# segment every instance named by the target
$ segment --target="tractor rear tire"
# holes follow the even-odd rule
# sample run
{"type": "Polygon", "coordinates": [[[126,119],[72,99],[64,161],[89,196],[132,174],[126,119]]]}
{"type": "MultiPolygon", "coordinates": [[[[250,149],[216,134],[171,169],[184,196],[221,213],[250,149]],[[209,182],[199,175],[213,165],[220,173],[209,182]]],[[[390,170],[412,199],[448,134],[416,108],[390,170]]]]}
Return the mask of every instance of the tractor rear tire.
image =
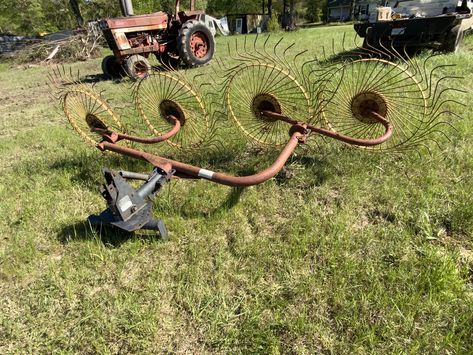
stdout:
{"type": "Polygon", "coordinates": [[[203,66],[209,63],[213,57],[215,49],[215,39],[209,28],[203,23],[197,20],[190,20],[184,23],[179,33],[177,45],[180,57],[187,67],[194,67],[203,66]]]}
{"type": "Polygon", "coordinates": [[[109,55],[109,56],[104,57],[101,65],[102,69],[103,72],[106,77],[111,79],[118,78],[125,74],[123,68],[113,55],[109,55]]]}
{"type": "Polygon", "coordinates": [[[142,79],[148,77],[151,71],[151,66],[148,60],[144,57],[140,55],[132,55],[126,59],[124,66],[128,76],[135,80],[142,79]]]}
{"type": "Polygon", "coordinates": [[[460,31],[460,25],[456,25],[450,30],[446,36],[443,48],[444,51],[450,53],[455,53],[458,51],[459,47],[462,42],[464,35],[463,31],[460,31]]]}

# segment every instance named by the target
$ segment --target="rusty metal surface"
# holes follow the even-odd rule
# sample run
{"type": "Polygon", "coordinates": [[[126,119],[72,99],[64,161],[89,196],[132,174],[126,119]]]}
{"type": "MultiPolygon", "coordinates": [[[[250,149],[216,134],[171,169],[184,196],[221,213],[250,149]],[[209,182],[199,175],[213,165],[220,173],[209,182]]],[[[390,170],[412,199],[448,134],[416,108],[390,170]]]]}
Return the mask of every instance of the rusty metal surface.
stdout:
{"type": "MultiPolygon", "coordinates": [[[[367,147],[379,145],[385,142],[392,137],[393,130],[393,126],[383,117],[374,111],[370,111],[369,114],[374,121],[383,125],[385,129],[384,135],[374,139],[361,139],[352,137],[337,133],[337,132],[318,127],[311,124],[307,124],[307,128],[313,132],[341,141],[348,144],[367,147]]],[[[288,123],[293,125],[298,124],[298,122],[278,113],[268,111],[264,111],[263,114],[267,117],[280,120],[288,123]]]]}
{"type": "Polygon", "coordinates": [[[155,45],[140,47],[114,51],[115,56],[120,57],[124,57],[135,54],[149,53],[154,52],[152,53],[160,52],[161,50],[161,45],[159,44],[155,44],[155,45]]]}
{"type": "Polygon", "coordinates": [[[164,12],[156,12],[156,13],[138,16],[115,18],[106,20],[107,24],[110,29],[117,29],[130,28],[134,27],[147,26],[152,26],[159,25],[167,27],[168,19],[168,15],[164,12]]]}
{"type": "Polygon", "coordinates": [[[170,166],[178,172],[182,174],[181,177],[188,177],[206,179],[217,183],[229,186],[250,186],[262,183],[275,176],[283,167],[288,159],[292,154],[299,143],[305,139],[304,134],[298,130],[293,133],[288,142],[273,164],[266,169],[254,175],[238,177],[212,171],[180,162],[158,156],[138,150],[117,145],[108,141],[101,142],[98,146],[99,149],[104,151],[106,150],[146,161],[157,167],[170,166]]]}
{"type": "Polygon", "coordinates": [[[132,141],[138,143],[148,144],[152,144],[166,141],[174,136],[178,133],[181,128],[181,123],[176,117],[172,116],[168,116],[168,119],[174,123],[174,126],[167,132],[159,136],[154,137],[150,138],[146,138],[124,134],[121,133],[111,132],[110,131],[97,128],[93,129],[93,132],[100,134],[102,134],[103,138],[107,140],[108,142],[115,143],[121,140],[125,140],[132,141]]]}

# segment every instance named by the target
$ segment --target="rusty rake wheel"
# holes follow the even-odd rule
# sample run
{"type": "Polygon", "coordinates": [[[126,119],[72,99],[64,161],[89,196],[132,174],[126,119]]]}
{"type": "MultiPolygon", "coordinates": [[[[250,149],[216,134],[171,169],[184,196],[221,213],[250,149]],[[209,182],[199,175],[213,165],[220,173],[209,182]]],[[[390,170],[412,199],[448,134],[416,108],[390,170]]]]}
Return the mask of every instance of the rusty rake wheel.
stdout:
{"type": "Polygon", "coordinates": [[[373,139],[382,135],[385,129],[371,117],[370,112],[374,112],[386,118],[394,127],[393,134],[389,140],[378,146],[363,148],[373,150],[381,150],[405,148],[422,128],[427,114],[427,100],[426,95],[419,81],[410,71],[407,64],[398,64],[383,59],[369,58],[357,60],[343,65],[333,75],[327,83],[326,92],[331,96],[327,101],[323,114],[325,122],[330,129],[338,133],[360,139],[373,139]]]}
{"type": "Polygon", "coordinates": [[[174,126],[173,122],[168,119],[168,115],[173,115],[180,121],[181,127],[180,131],[174,136],[167,141],[172,147],[183,149],[195,149],[201,147],[209,137],[211,125],[209,115],[202,99],[190,84],[184,80],[172,74],[171,73],[156,73],[139,82],[135,89],[135,102],[136,108],[153,134],[158,136],[167,132],[174,126]]]}
{"type": "Polygon", "coordinates": [[[310,101],[310,96],[302,84],[288,71],[273,64],[253,63],[238,67],[230,74],[225,90],[225,102],[228,115],[246,135],[259,144],[279,146],[286,144],[288,139],[288,125],[284,122],[263,116],[261,111],[270,111],[283,114],[296,120],[306,121],[312,116],[310,101]]]}
{"type": "Polygon", "coordinates": [[[95,146],[102,140],[102,135],[95,133],[93,129],[107,130],[122,133],[125,131],[123,123],[113,111],[106,101],[101,98],[99,94],[82,87],[76,87],[69,90],[65,90],[62,94],[62,101],[64,112],[70,123],[73,128],[86,143],[95,146]]]}

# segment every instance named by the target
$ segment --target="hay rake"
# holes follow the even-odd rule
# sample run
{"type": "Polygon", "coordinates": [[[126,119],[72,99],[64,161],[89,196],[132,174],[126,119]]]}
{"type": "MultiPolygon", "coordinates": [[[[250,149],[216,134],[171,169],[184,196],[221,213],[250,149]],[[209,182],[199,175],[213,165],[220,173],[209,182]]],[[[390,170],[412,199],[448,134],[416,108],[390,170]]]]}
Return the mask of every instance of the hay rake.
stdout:
{"type": "Polygon", "coordinates": [[[443,99],[448,89],[441,89],[439,84],[447,78],[434,75],[441,67],[426,70],[428,58],[420,62],[388,49],[383,53],[352,50],[350,59],[340,56],[334,60],[324,58],[306,59],[307,52],[294,52],[291,45],[282,49],[281,41],[272,44],[268,37],[262,45],[256,40],[252,43],[236,43],[235,48],[229,48],[229,59],[209,68],[207,73],[190,78],[187,73],[168,71],[156,72],[148,78],[136,82],[131,90],[135,108],[150,133],[149,137],[130,135],[125,125],[104,98],[91,87],[71,78],[64,70],[55,70],[51,78],[55,92],[72,127],[85,142],[99,149],[146,161],[155,168],[148,174],[104,169],[105,181],[101,191],[109,206],[101,214],[88,217],[91,223],[112,226],[128,231],[143,229],[157,230],[163,239],[168,237],[164,222],[154,220],[152,213],[152,198],[171,178],[192,179],[203,179],[220,184],[239,187],[259,184],[277,175],[297,147],[309,141],[311,135],[319,135],[340,141],[348,145],[372,151],[402,151],[428,146],[427,140],[435,141],[444,126],[451,124],[440,117],[455,116],[452,112],[442,109],[445,103],[451,101],[443,99]],[[233,176],[173,160],[166,153],[157,155],[135,147],[152,144],[188,154],[196,151],[224,145],[234,133],[227,128],[229,122],[233,122],[240,132],[252,142],[265,147],[279,147],[280,153],[273,163],[265,169],[249,176],[233,176]],[[130,179],[143,180],[143,184],[136,189],[129,183],[130,179]]]}

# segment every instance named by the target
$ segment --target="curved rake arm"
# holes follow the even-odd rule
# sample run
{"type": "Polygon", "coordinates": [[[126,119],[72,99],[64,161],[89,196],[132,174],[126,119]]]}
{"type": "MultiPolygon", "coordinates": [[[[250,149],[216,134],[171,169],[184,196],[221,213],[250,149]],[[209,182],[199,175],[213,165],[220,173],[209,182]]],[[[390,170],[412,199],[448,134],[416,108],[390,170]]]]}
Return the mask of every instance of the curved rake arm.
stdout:
{"type": "MultiPolygon", "coordinates": [[[[373,111],[368,112],[375,120],[383,125],[385,129],[385,133],[381,136],[377,138],[373,139],[361,139],[343,135],[333,131],[317,127],[310,124],[306,124],[308,129],[313,132],[318,133],[323,135],[349,144],[361,146],[373,146],[381,144],[388,140],[392,136],[393,132],[393,126],[385,118],[373,111]]],[[[291,119],[284,115],[269,111],[263,111],[262,114],[270,118],[280,120],[288,123],[294,125],[299,124],[299,122],[291,119]]]]}
{"type": "Polygon", "coordinates": [[[292,154],[299,143],[305,140],[305,134],[301,132],[303,130],[299,129],[292,134],[290,139],[273,164],[264,170],[254,175],[239,177],[216,172],[161,157],[141,151],[117,145],[111,142],[104,141],[99,144],[98,148],[103,151],[107,150],[146,161],[155,166],[161,166],[165,164],[171,164],[172,168],[176,170],[183,177],[206,179],[213,182],[229,186],[237,187],[250,186],[262,183],[275,176],[283,167],[288,159],[292,154]]]}
{"type": "Polygon", "coordinates": [[[106,140],[112,143],[115,143],[121,140],[127,140],[139,143],[148,144],[152,144],[162,142],[167,140],[173,137],[179,132],[181,128],[181,124],[179,120],[171,115],[166,118],[173,122],[174,126],[167,132],[159,136],[148,138],[138,137],[110,131],[98,128],[91,130],[102,135],[106,140]]]}

